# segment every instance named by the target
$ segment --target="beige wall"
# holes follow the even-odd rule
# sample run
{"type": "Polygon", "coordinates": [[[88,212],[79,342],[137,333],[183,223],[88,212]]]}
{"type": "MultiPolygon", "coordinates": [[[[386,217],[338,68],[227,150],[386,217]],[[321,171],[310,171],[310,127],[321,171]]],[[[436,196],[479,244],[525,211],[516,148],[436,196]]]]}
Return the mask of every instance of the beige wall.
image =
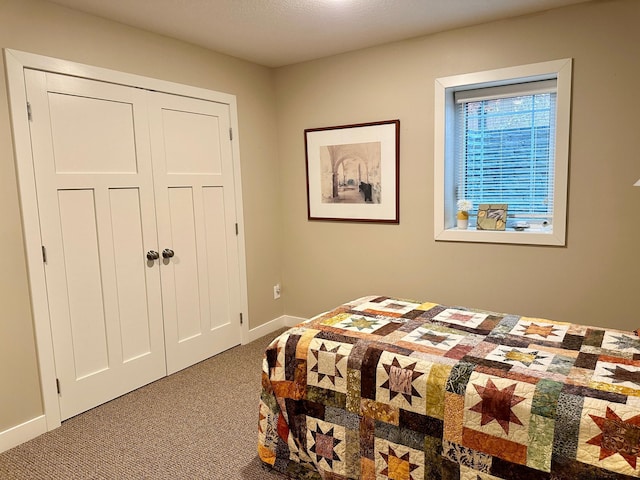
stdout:
{"type": "MultiPolygon", "coordinates": [[[[0,0],[0,47],[20,50],[229,93],[237,96],[245,224],[250,328],[283,315],[283,302],[273,302],[271,288],[280,278],[281,261],[279,256],[280,232],[279,178],[276,163],[275,97],[272,70],[167,38],[145,32],[36,0],[0,0]]],[[[42,414],[42,409],[23,243],[4,74],[0,78],[0,227],[0,250],[2,254],[0,274],[0,427],[0,432],[42,414]]]]}
{"type": "Polygon", "coordinates": [[[640,178],[640,163],[637,151],[640,72],[640,1],[616,0],[590,3],[373,48],[279,69],[276,78],[284,224],[283,277],[287,314],[307,317],[364,294],[383,294],[610,327],[633,329],[640,327],[637,304],[640,264],[640,188],[630,186],[640,178]],[[433,236],[434,80],[439,77],[550,60],[570,57],[574,59],[567,247],[551,247],[435,242],[433,236]],[[400,222],[398,226],[306,221],[304,129],[390,119],[401,120],[400,222]]]}

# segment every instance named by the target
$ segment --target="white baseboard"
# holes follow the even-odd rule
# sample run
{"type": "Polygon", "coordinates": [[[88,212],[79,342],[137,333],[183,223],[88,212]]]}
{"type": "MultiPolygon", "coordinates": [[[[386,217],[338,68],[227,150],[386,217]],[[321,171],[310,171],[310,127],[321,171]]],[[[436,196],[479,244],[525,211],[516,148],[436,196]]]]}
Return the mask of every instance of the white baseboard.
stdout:
{"type": "Polygon", "coordinates": [[[8,450],[18,445],[34,438],[46,432],[47,430],[46,419],[44,415],[41,415],[19,425],[15,426],[4,431],[0,432],[0,453],[8,450]]]}
{"type": "Polygon", "coordinates": [[[245,339],[244,343],[248,343],[264,336],[272,333],[282,328],[294,326],[308,319],[286,315],[284,315],[257,327],[249,330],[248,334],[248,338],[245,339]]]}

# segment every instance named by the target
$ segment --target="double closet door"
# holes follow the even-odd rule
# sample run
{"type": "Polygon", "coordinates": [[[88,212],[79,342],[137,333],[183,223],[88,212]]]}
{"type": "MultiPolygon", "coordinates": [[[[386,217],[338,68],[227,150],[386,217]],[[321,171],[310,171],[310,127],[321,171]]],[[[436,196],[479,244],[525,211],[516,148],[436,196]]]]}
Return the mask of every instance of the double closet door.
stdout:
{"type": "Polygon", "coordinates": [[[81,78],[26,69],[25,74],[39,218],[61,419],[70,417],[218,353],[240,343],[240,285],[229,105],[81,78]]]}

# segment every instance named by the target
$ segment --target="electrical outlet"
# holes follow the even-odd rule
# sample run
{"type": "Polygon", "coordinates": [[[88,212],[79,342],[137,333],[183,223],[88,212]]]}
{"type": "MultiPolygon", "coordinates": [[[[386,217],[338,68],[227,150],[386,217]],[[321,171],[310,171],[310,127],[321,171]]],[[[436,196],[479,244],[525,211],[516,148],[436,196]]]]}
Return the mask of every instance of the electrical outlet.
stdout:
{"type": "Polygon", "coordinates": [[[273,286],[273,295],[274,299],[279,299],[281,295],[281,287],[279,283],[273,286]]]}

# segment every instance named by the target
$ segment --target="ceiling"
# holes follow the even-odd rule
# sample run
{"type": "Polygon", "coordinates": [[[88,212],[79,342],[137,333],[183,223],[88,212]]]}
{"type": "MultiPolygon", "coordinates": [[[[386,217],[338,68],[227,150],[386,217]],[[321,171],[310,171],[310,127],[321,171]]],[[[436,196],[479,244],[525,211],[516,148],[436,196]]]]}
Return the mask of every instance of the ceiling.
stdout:
{"type": "Polygon", "coordinates": [[[460,27],[552,9],[590,0],[48,0],[54,3],[178,39],[269,67],[277,67],[460,27]]]}

